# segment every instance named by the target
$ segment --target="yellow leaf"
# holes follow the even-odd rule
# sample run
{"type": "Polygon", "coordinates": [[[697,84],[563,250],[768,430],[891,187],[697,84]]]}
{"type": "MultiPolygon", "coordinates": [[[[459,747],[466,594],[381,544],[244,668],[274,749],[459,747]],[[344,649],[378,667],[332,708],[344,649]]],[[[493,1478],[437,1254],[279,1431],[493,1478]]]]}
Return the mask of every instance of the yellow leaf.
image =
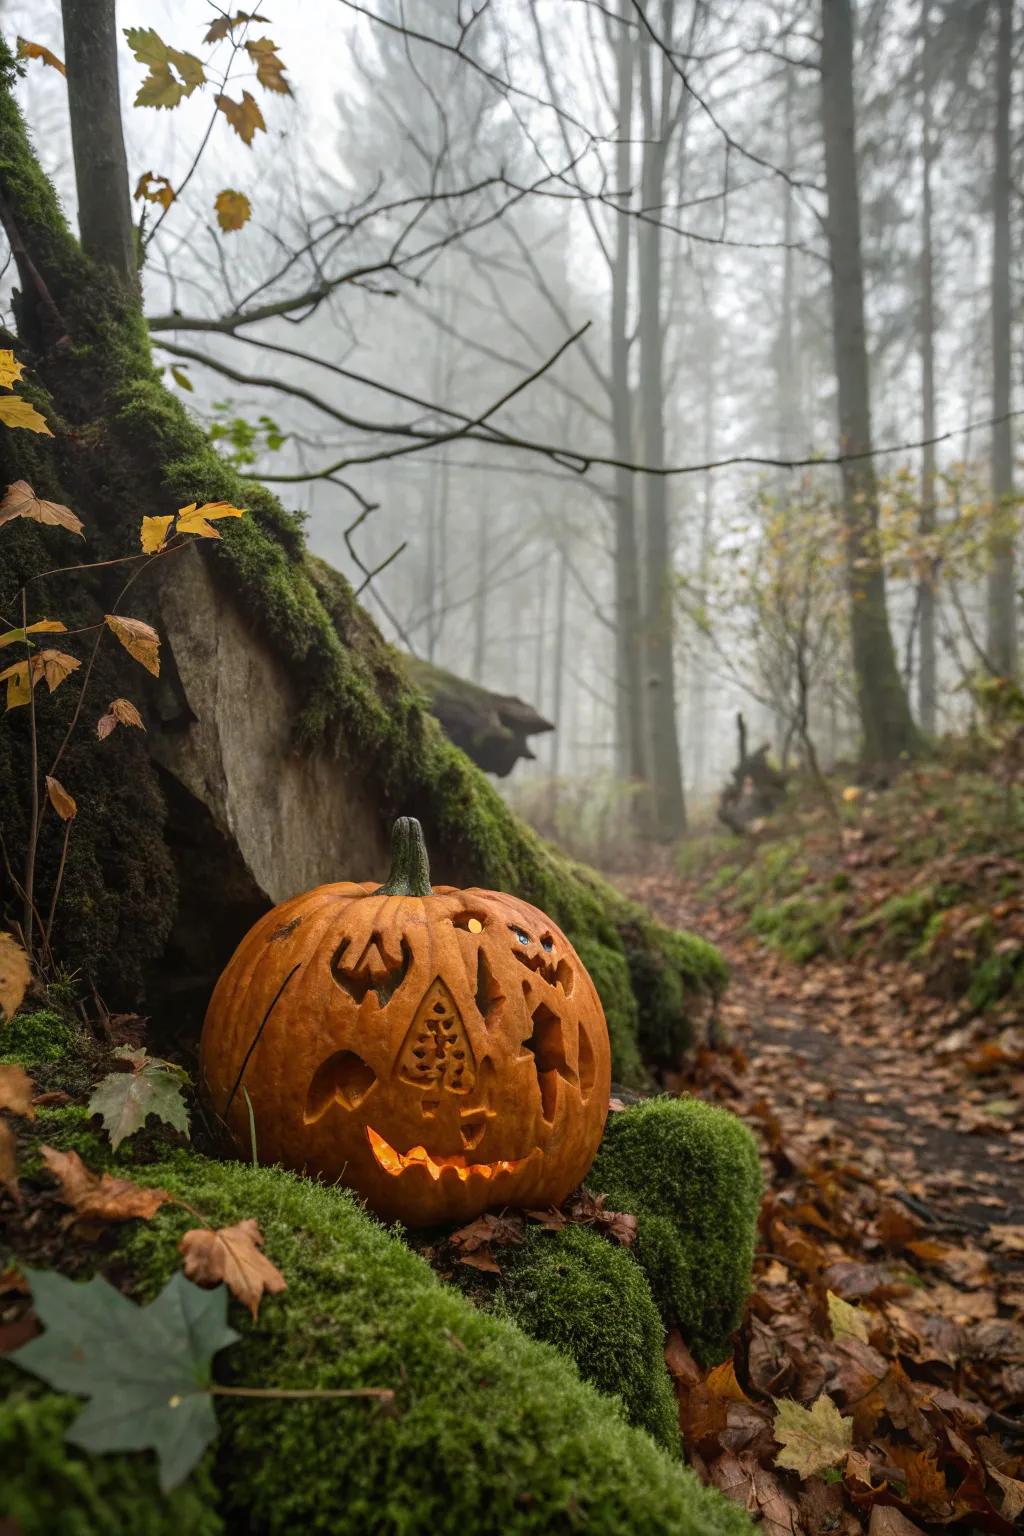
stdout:
{"type": "Polygon", "coordinates": [[[124,34],[136,60],[141,63],[151,65],[166,62],[168,55],[168,47],[153,29],[133,28],[125,28],[124,34]]]}
{"type": "Polygon", "coordinates": [[[177,385],[188,392],[193,392],[194,387],[189,377],[185,367],[178,365],[171,365],[170,372],[177,385]]]}
{"type": "Polygon", "coordinates": [[[774,1438],[782,1448],[776,1458],[776,1465],[795,1471],[805,1480],[843,1461],[853,1444],[853,1418],[841,1416],[835,1404],[827,1394],[822,1394],[809,1411],[791,1399],[775,1400],[777,1412],[773,1425],[774,1438]]]}
{"type": "Polygon", "coordinates": [[[269,19],[257,13],[247,13],[240,10],[230,17],[226,16],[218,18],[210,27],[204,37],[203,41],[208,44],[216,43],[228,35],[236,26],[249,21],[266,23],[269,19]]]}
{"type": "Polygon", "coordinates": [[[77,814],[77,805],[75,800],[55,777],[47,775],[45,780],[48,798],[53,808],[62,821],[67,822],[73,820],[77,814]]]}
{"type": "MultiPolygon", "coordinates": [[[[28,481],[20,480],[9,485],[0,503],[0,526],[16,518],[24,517],[45,525],[61,526],[81,536],[83,525],[81,521],[67,506],[38,498],[28,481]]],[[[14,403],[0,399],[0,413],[4,404],[14,403]]]]}
{"type": "Polygon", "coordinates": [[[245,42],[245,48],[255,63],[258,82],[270,91],[285,94],[291,94],[290,86],[284,78],[284,65],[276,51],[277,45],[268,37],[245,42]]]}
{"type": "Polygon", "coordinates": [[[862,792],[859,786],[850,785],[845,787],[842,791],[842,798],[845,803],[849,804],[856,803],[861,797],[862,792]]]}
{"type": "Polygon", "coordinates": [[[142,551],[147,554],[152,554],[158,552],[166,542],[168,530],[173,520],[172,514],[162,516],[145,516],[142,521],[140,538],[142,551]]]}
{"type": "Polygon", "coordinates": [[[45,632],[66,632],[66,627],[62,621],[45,619],[29,625],[27,629],[21,628],[12,630],[0,635],[0,648],[15,643],[24,642],[28,635],[45,632]]]}
{"type": "Polygon", "coordinates": [[[140,620],[107,614],[104,619],[107,626],[132,657],[142,665],[154,676],[159,676],[159,636],[152,626],[140,620]]]}
{"type": "Polygon", "coordinates": [[[20,1006],[31,979],[31,971],[27,955],[10,933],[0,931],[0,1012],[9,1020],[20,1006]]]}
{"type": "Polygon", "coordinates": [[[855,1338],[867,1343],[869,1339],[870,1329],[869,1317],[863,1309],[852,1305],[830,1290],[826,1293],[830,1323],[833,1339],[839,1339],[846,1336],[855,1338]]]}
{"type": "Polygon", "coordinates": [[[177,520],[176,531],[180,533],[188,533],[207,538],[220,538],[220,534],[211,526],[214,521],[228,517],[242,517],[247,509],[239,509],[226,502],[207,503],[197,508],[194,503],[179,510],[177,520]]]}
{"type": "Polygon", "coordinates": [[[17,57],[25,59],[39,59],[43,64],[54,68],[66,77],[66,69],[64,63],[48,48],[43,45],[29,41],[19,36],[17,40],[17,57]]]}
{"type": "Polygon", "coordinates": [[[149,67],[149,73],[143,81],[135,98],[135,105],[171,109],[206,81],[202,62],[194,56],[169,47],[153,29],[125,29],[125,35],[136,59],[149,67]],[[178,71],[179,79],[172,74],[171,65],[178,71]]]}
{"type": "Polygon", "coordinates": [[[16,396],[0,399],[0,422],[9,427],[26,429],[44,435],[54,435],[43,417],[29,401],[16,396]]]}
{"type": "Polygon", "coordinates": [[[217,108],[223,113],[234,130],[246,145],[251,145],[256,130],[266,131],[265,123],[261,112],[255,100],[248,91],[243,91],[242,101],[238,102],[223,94],[218,94],[215,99],[217,108]]]}
{"type": "Polygon", "coordinates": [[[134,100],[135,106],[171,109],[177,106],[186,93],[184,86],[174,78],[167,62],[153,65],[141,84],[134,100]]]}
{"type": "Polygon", "coordinates": [[[140,177],[133,196],[137,200],[143,199],[166,208],[175,200],[175,195],[171,182],[166,176],[158,175],[149,170],[140,177]]]}
{"type": "Polygon", "coordinates": [[[251,217],[251,206],[247,197],[242,193],[226,188],[218,194],[214,204],[219,225],[226,232],[234,231],[242,228],[251,217]]]}
{"type": "Polygon", "coordinates": [[[10,349],[0,349],[0,387],[9,388],[20,379],[23,373],[24,365],[18,360],[10,349]]]}
{"type": "Polygon", "coordinates": [[[32,658],[33,677],[38,681],[40,677],[45,678],[50,694],[63,683],[72,672],[80,667],[80,661],[73,656],[53,649],[44,649],[32,658]]]}
{"type": "MultiPolygon", "coordinates": [[[[25,705],[30,702],[29,673],[29,662],[25,660],[12,665],[0,673],[0,681],[7,681],[6,710],[25,705]]],[[[33,675],[33,687],[38,683],[40,677],[33,675]]]]}

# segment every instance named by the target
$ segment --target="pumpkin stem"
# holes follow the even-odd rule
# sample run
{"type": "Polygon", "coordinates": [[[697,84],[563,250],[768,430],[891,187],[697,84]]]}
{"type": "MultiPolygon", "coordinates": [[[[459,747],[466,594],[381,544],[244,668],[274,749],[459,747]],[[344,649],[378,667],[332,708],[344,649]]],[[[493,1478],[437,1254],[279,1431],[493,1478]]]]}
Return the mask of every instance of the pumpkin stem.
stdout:
{"type": "Polygon", "coordinates": [[[391,869],[387,880],[374,894],[409,897],[426,897],[432,894],[428,856],[421,826],[417,819],[410,817],[399,817],[393,825],[391,848],[391,869]]]}

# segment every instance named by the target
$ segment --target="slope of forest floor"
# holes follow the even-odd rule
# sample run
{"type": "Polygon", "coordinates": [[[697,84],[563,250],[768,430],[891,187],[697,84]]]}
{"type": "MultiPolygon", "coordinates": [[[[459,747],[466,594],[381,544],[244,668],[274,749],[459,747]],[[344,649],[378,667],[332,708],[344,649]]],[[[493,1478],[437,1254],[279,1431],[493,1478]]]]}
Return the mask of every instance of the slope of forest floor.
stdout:
{"type": "Polygon", "coordinates": [[[698,1370],[677,1338],[669,1350],[683,1430],[699,1470],[774,1529],[798,1536],[901,1536],[949,1527],[1009,1532],[1024,1513],[1024,1039],[1021,1026],[1022,892],[1018,808],[993,776],[932,768],[877,794],[838,793],[839,818],[819,807],[788,814],[778,836],[708,838],[685,848],[680,864],[626,883],[662,920],[696,930],[722,947],[733,973],[715,1039],[669,1087],[727,1105],[759,1134],[767,1185],[752,1302],[731,1362],[708,1374],[698,1370]],[[784,1398],[815,1412],[802,1423],[801,1470],[780,1470],[773,1421],[784,1398]]]}

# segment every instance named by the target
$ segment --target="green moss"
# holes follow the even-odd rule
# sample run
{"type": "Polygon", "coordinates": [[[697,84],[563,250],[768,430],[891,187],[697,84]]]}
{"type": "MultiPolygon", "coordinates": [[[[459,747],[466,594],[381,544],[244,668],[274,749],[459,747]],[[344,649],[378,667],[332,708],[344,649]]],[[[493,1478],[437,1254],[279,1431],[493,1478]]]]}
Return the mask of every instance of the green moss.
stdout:
{"type": "Polygon", "coordinates": [[[749,927],[795,963],[802,964],[822,953],[833,951],[837,944],[837,928],[846,908],[846,896],[842,893],[828,895],[823,887],[813,884],[777,903],[754,906],[749,915],[749,927]]]}
{"type": "Polygon", "coordinates": [[[60,1060],[73,1046],[78,1033],[72,1024],[56,1011],[44,1009],[37,1011],[17,1014],[12,1020],[0,1022],[0,1062],[31,1066],[60,1060]]]}
{"type": "Polygon", "coordinates": [[[726,1356],[730,1336],[740,1322],[749,1287],[762,1182],[755,1144],[749,1131],[736,1117],[698,1099],[654,1099],[612,1115],[587,1186],[607,1195],[609,1206],[638,1216],[638,1237],[633,1251],[645,1271],[666,1324],[677,1324],[697,1358],[710,1362],[726,1356]]]}
{"type": "Polygon", "coordinates": [[[523,1247],[502,1249],[502,1284],[497,1293],[497,1309],[531,1336],[551,1344],[575,1361],[582,1377],[604,1394],[619,1398],[630,1423],[646,1430],[673,1455],[680,1451],[677,1410],[664,1359],[664,1327],[643,1272],[627,1251],[585,1227],[569,1227],[558,1234],[532,1229],[523,1247]]]}
{"type": "Polygon", "coordinates": [[[0,1363],[0,1517],[11,1521],[22,1536],[105,1536],[105,1532],[128,1536],[220,1536],[224,1526],[217,1512],[209,1456],[186,1484],[169,1495],[160,1494],[153,1458],[132,1455],[88,1456],[65,1443],[64,1434],[81,1405],[77,1399],[51,1394],[13,1366],[0,1363]]]}

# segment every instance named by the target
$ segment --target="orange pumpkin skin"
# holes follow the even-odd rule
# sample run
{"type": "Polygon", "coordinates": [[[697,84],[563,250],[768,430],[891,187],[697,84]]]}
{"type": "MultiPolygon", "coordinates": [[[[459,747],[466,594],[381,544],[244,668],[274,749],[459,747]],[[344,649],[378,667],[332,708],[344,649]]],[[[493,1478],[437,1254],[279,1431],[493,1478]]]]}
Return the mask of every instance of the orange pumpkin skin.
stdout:
{"type": "Polygon", "coordinates": [[[218,982],[207,1012],[201,1043],[201,1072],[212,1106],[224,1118],[242,1156],[252,1153],[247,1096],[251,1103],[259,1158],[352,1187],[380,1216],[414,1226],[467,1220],[489,1208],[558,1205],[587,1172],[602,1136],[610,1087],[610,1048],[603,1010],[590,977],[564,934],[537,907],[498,892],[437,887],[428,895],[389,895],[370,884],[337,883],[320,887],[275,907],[244,938],[218,982]]]}

